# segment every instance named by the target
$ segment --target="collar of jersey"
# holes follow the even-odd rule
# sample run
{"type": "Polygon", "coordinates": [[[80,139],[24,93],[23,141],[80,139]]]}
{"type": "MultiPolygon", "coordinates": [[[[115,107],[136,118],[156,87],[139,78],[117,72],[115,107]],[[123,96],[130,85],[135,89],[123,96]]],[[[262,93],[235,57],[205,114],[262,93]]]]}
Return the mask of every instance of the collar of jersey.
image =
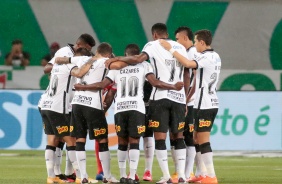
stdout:
{"type": "Polygon", "coordinates": [[[75,53],[73,46],[75,45],[69,43],[67,44],[69,48],[70,48],[73,53],[74,55],[75,53]]]}
{"type": "Polygon", "coordinates": [[[213,52],[215,50],[213,49],[207,49],[203,51],[202,54],[206,52],[213,52]]]}

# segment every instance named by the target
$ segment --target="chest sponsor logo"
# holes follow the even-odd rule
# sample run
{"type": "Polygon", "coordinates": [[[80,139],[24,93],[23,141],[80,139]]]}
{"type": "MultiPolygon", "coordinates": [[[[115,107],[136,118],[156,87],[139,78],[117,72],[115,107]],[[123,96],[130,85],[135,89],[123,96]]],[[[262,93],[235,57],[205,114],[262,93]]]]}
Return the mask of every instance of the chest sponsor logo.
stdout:
{"type": "Polygon", "coordinates": [[[211,125],[211,121],[207,120],[199,120],[199,127],[210,127],[211,125]]]}
{"type": "Polygon", "coordinates": [[[146,128],[145,126],[137,126],[138,132],[138,134],[140,134],[144,132],[145,132],[146,128]]]}
{"type": "Polygon", "coordinates": [[[153,128],[154,127],[155,128],[159,127],[159,122],[158,121],[154,121],[150,120],[149,123],[148,127],[152,127],[153,128]]]}
{"type": "Polygon", "coordinates": [[[178,130],[184,129],[185,123],[186,122],[180,122],[178,126],[178,130]]]}
{"type": "Polygon", "coordinates": [[[94,136],[98,136],[104,134],[106,134],[106,129],[104,128],[100,128],[102,129],[94,129],[94,136]]]}
{"type": "Polygon", "coordinates": [[[56,127],[57,130],[59,134],[66,132],[68,132],[69,128],[68,130],[68,126],[62,126],[60,127],[56,127]]]}

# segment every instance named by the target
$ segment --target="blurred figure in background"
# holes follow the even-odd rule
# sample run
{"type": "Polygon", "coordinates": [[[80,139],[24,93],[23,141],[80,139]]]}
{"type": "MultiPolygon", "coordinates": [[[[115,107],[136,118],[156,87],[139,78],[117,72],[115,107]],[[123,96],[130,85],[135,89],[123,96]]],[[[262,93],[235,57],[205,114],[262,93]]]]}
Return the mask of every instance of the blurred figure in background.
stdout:
{"type": "Polygon", "coordinates": [[[5,57],[5,65],[12,66],[25,66],[29,65],[30,55],[30,54],[22,50],[23,46],[23,42],[21,40],[17,39],[17,40],[12,41],[12,46],[11,50],[5,57]]]}
{"type": "Polygon", "coordinates": [[[54,56],[56,52],[60,49],[60,47],[59,43],[55,42],[54,42],[50,45],[50,49],[49,52],[51,53],[49,53],[42,58],[41,62],[41,66],[45,66],[54,56]]]}

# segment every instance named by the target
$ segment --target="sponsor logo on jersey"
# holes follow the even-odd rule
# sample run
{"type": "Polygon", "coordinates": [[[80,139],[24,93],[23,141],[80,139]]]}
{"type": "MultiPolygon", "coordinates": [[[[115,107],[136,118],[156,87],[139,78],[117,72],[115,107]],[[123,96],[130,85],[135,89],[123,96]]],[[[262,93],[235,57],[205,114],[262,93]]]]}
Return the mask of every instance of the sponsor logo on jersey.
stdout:
{"type": "Polygon", "coordinates": [[[63,126],[61,127],[56,127],[57,130],[59,134],[66,132],[68,132],[69,128],[68,130],[68,126],[63,126]]]}
{"type": "Polygon", "coordinates": [[[78,103],[89,105],[91,105],[92,97],[85,96],[81,95],[75,95],[73,98],[73,102],[78,103]]]}
{"type": "Polygon", "coordinates": [[[199,120],[199,127],[209,127],[211,125],[211,121],[207,120],[199,120]]]}
{"type": "Polygon", "coordinates": [[[70,126],[70,132],[72,132],[74,128],[73,126],[70,126]]]}
{"type": "Polygon", "coordinates": [[[115,127],[116,131],[116,132],[120,132],[121,131],[121,127],[116,125],[115,127]]]}
{"type": "Polygon", "coordinates": [[[180,122],[178,128],[178,130],[183,129],[185,125],[185,122],[180,122]]]}
{"type": "Polygon", "coordinates": [[[149,120],[149,124],[148,127],[155,127],[155,128],[159,127],[159,123],[160,122],[156,121],[149,120]]]}
{"type": "Polygon", "coordinates": [[[168,97],[175,100],[180,102],[184,102],[185,96],[184,94],[169,90],[168,89],[167,97],[168,97]]]}
{"type": "Polygon", "coordinates": [[[140,133],[145,132],[146,128],[145,126],[137,126],[138,132],[138,134],[142,134],[140,133]]]}
{"type": "Polygon", "coordinates": [[[193,132],[194,130],[194,125],[193,124],[189,124],[189,132],[193,132]]]}
{"type": "Polygon", "coordinates": [[[106,129],[104,128],[100,128],[102,129],[94,129],[94,136],[98,136],[106,133],[106,129]]]}

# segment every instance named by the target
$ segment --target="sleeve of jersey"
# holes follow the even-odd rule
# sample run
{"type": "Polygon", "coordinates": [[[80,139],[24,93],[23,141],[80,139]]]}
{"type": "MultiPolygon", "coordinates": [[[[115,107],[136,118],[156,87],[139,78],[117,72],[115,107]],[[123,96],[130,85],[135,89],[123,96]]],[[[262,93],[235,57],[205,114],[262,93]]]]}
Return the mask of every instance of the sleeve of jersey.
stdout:
{"type": "Polygon", "coordinates": [[[200,57],[199,57],[193,61],[196,61],[197,65],[197,69],[199,68],[203,68],[207,65],[206,64],[210,63],[204,60],[206,60],[205,57],[206,56],[202,56],[200,57]]]}
{"type": "Polygon", "coordinates": [[[148,59],[150,59],[152,55],[152,43],[150,42],[146,44],[142,50],[142,53],[145,53],[148,57],[148,59]]]}
{"type": "Polygon", "coordinates": [[[145,71],[145,77],[149,74],[154,74],[153,67],[151,66],[152,65],[146,62],[143,62],[144,67],[145,71]]]}
{"type": "Polygon", "coordinates": [[[106,78],[107,78],[112,82],[116,81],[115,80],[116,70],[110,70],[107,75],[106,78]]]}
{"type": "Polygon", "coordinates": [[[74,64],[68,64],[66,65],[70,72],[73,71],[71,70],[75,68],[78,67],[74,64]]]}

